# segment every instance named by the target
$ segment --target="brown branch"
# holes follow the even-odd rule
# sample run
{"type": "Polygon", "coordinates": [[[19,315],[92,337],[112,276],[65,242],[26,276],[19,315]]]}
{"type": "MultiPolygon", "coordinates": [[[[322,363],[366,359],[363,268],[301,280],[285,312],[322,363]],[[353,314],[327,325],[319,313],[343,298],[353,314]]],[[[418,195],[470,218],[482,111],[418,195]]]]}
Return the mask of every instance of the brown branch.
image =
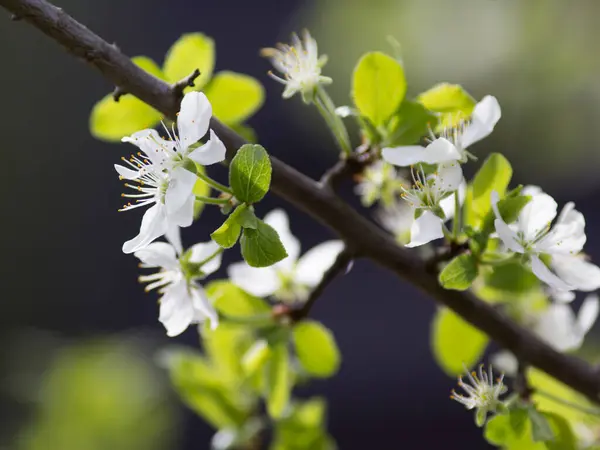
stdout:
{"type": "MultiPolygon", "coordinates": [[[[334,231],[346,242],[352,243],[354,249],[424,291],[487,334],[505,348],[518,355],[520,359],[540,369],[585,395],[593,401],[598,403],[600,388],[600,378],[592,366],[577,358],[557,352],[526,329],[522,328],[501,312],[467,292],[449,291],[442,288],[437,281],[436,276],[426,270],[425,263],[413,253],[397,246],[393,238],[356,212],[330,189],[324,189],[316,182],[272,156],[273,173],[271,190],[334,231]]],[[[63,45],[69,52],[91,64],[115,85],[121,87],[172,119],[176,117],[180,99],[174,92],[173,87],[140,69],[115,47],[106,42],[58,8],[42,0],[0,0],[0,5],[63,45]]],[[[213,118],[210,125],[225,144],[230,158],[246,140],[213,118]]]]}

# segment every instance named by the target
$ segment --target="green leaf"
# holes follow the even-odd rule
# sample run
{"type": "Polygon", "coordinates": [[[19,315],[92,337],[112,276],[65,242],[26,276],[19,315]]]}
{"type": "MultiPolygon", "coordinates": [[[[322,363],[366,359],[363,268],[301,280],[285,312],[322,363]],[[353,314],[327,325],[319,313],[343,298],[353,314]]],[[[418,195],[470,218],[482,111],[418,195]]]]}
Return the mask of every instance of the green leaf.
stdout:
{"type": "Polygon", "coordinates": [[[354,102],[361,114],[369,119],[376,126],[383,125],[396,110],[404,98],[407,86],[402,65],[395,59],[381,52],[371,52],[362,56],[354,70],[352,92],[354,102]]]}
{"type": "Polygon", "coordinates": [[[456,376],[464,372],[463,363],[468,369],[476,364],[481,357],[489,340],[487,336],[468,323],[451,311],[445,308],[437,311],[436,315],[432,324],[432,335],[431,340],[433,353],[437,363],[442,369],[446,373],[451,376],[456,376]]]}
{"type": "MultiPolygon", "coordinates": [[[[130,135],[140,130],[154,127],[161,120],[162,114],[132,95],[127,94],[120,97],[118,103],[114,100],[113,95],[109,94],[95,104],[91,112],[89,124],[91,133],[95,138],[111,142],[118,142],[122,137],[130,135]]],[[[139,56],[131,59],[137,66],[159,78],[163,78],[162,72],[153,60],[144,56],[139,56]]]]}
{"type": "Polygon", "coordinates": [[[223,248],[229,248],[233,247],[236,243],[241,233],[242,228],[232,213],[218,229],[211,233],[211,237],[217,244],[223,248]]]}
{"type": "Polygon", "coordinates": [[[491,209],[491,195],[492,191],[497,191],[501,199],[504,195],[506,190],[512,177],[512,167],[506,158],[500,154],[496,153],[490,154],[477,173],[473,181],[473,200],[471,206],[476,214],[482,217],[486,215],[491,209]]]}
{"type": "MultiPolygon", "coordinates": [[[[509,224],[516,221],[521,211],[525,206],[531,200],[531,196],[516,195],[518,196],[508,196],[500,200],[497,205],[501,216],[507,224],[509,224]]],[[[484,219],[481,228],[481,235],[480,240],[486,240],[495,229],[494,222],[496,217],[493,210],[489,210],[484,219]]]]}
{"type": "Polygon", "coordinates": [[[281,418],[288,404],[290,398],[291,384],[291,377],[288,353],[285,340],[273,345],[271,349],[271,356],[266,367],[267,409],[269,416],[275,419],[281,418]]]}
{"type": "Polygon", "coordinates": [[[389,129],[386,141],[386,146],[397,146],[414,144],[418,143],[422,136],[427,135],[430,126],[434,130],[437,123],[437,117],[425,108],[422,104],[412,101],[404,101],[396,113],[392,116],[388,128],[389,129]]]}
{"type": "Polygon", "coordinates": [[[555,435],[546,416],[539,412],[537,410],[533,405],[527,410],[532,427],[532,434],[533,440],[537,442],[544,441],[550,441],[554,439],[555,435]]]}
{"type": "Polygon", "coordinates": [[[484,276],[484,280],[485,286],[499,292],[504,292],[507,296],[526,293],[540,287],[539,279],[526,267],[520,262],[516,261],[493,267],[492,271],[484,276]]]}
{"type": "Polygon", "coordinates": [[[417,100],[430,111],[442,113],[442,126],[456,126],[460,120],[470,116],[475,106],[476,102],[461,86],[447,83],[441,83],[418,96],[417,100]]]}
{"type": "Polygon", "coordinates": [[[456,257],[446,265],[439,275],[439,281],[442,286],[447,289],[458,290],[462,291],[469,288],[478,275],[478,268],[476,260],[469,254],[463,254],[456,257]]]}
{"type": "Polygon", "coordinates": [[[209,283],[205,286],[207,295],[210,299],[216,309],[220,312],[229,316],[251,316],[269,312],[271,307],[262,299],[252,295],[227,280],[216,280],[209,283]]]}
{"type": "Polygon", "coordinates": [[[548,450],[578,450],[578,441],[568,421],[563,417],[555,413],[543,412],[543,414],[550,424],[554,434],[554,439],[546,442],[548,450]]]}
{"type": "Polygon", "coordinates": [[[223,382],[231,386],[239,384],[244,374],[242,366],[242,358],[251,346],[253,337],[252,333],[248,328],[229,323],[222,321],[216,329],[211,329],[209,323],[200,328],[204,350],[209,357],[213,367],[218,373],[223,382]]]}
{"type": "Polygon", "coordinates": [[[522,436],[525,432],[527,428],[527,423],[529,419],[528,409],[523,407],[517,407],[509,411],[509,420],[510,426],[514,435],[518,437],[522,436]]]}
{"type": "Polygon", "coordinates": [[[246,376],[250,377],[256,374],[266,363],[269,359],[271,354],[270,348],[266,340],[261,339],[253,343],[253,344],[244,355],[242,359],[242,367],[246,376]]]}
{"type": "Polygon", "coordinates": [[[213,115],[226,124],[231,125],[238,124],[245,121],[257,111],[262,105],[264,101],[264,89],[260,82],[254,78],[250,76],[229,71],[223,71],[216,74],[204,91],[212,105],[213,115]]]}
{"type": "Polygon", "coordinates": [[[193,90],[200,90],[211,78],[215,62],[215,54],[214,41],[209,37],[201,33],[191,33],[182,35],[170,48],[166,56],[163,68],[167,81],[173,83],[179,81],[188,76],[196,69],[200,70],[201,74],[194,81],[194,85],[193,90]]]}
{"type": "Polygon", "coordinates": [[[271,163],[268,155],[266,151],[262,146],[254,144],[245,144],[240,148],[231,162],[229,174],[230,184],[236,198],[241,201],[251,204],[260,201],[268,191],[271,179],[271,163]]]}
{"type": "Polygon", "coordinates": [[[529,420],[525,420],[524,431],[520,434],[516,433],[512,426],[511,422],[513,411],[508,415],[497,415],[488,420],[484,432],[484,437],[489,443],[500,447],[506,450],[547,450],[546,444],[539,442],[537,443],[532,440],[531,433],[531,424],[529,420]]]}
{"type": "Polygon", "coordinates": [[[318,322],[312,321],[302,321],[295,326],[293,330],[293,339],[299,361],[304,369],[312,376],[325,378],[330,377],[338,371],[341,359],[339,350],[333,335],[331,331],[318,322]]]}
{"type": "Polygon", "coordinates": [[[286,251],[276,231],[271,226],[258,219],[256,229],[246,228],[244,229],[240,240],[242,256],[251,267],[267,267],[274,264],[288,256],[286,251]]]}

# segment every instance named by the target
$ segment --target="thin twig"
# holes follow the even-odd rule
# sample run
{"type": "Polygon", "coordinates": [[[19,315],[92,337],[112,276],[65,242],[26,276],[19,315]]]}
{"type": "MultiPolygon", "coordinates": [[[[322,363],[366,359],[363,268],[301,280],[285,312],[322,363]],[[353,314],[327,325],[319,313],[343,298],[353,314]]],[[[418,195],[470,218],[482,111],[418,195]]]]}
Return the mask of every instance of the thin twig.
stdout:
{"type": "Polygon", "coordinates": [[[200,70],[196,68],[191,74],[181,80],[177,82],[172,85],[172,89],[175,96],[180,98],[183,94],[183,91],[188,87],[193,87],[195,81],[201,74],[200,70]]]}
{"type": "Polygon", "coordinates": [[[117,86],[113,91],[112,95],[115,102],[119,102],[120,98],[127,93],[125,90],[120,87],[117,86]]]}
{"type": "MultiPolygon", "coordinates": [[[[518,325],[505,314],[467,292],[445,290],[438,284],[436,275],[426,270],[426,262],[397,245],[393,238],[353,209],[333,192],[272,156],[271,161],[273,170],[271,184],[272,191],[335,232],[344,242],[350,242],[361,255],[392,271],[398,276],[425,292],[495,340],[502,346],[548,374],[586,396],[593,402],[599,402],[600,380],[593,366],[571,355],[559,353],[528,330],[518,325]]],[[[84,60],[97,69],[114,85],[119,86],[173,120],[179,108],[180,98],[170,85],[139,68],[125,55],[60,9],[43,0],[0,0],[0,5],[32,25],[65,47],[68,52],[84,60]]],[[[228,161],[246,141],[213,117],[211,127],[226,146],[228,161]]]]}
{"type": "Polygon", "coordinates": [[[347,247],[346,246],[338,255],[331,267],[324,273],[323,277],[316,287],[313,289],[301,308],[290,311],[290,317],[295,321],[297,321],[307,317],[317,300],[329,284],[339,275],[346,273],[349,269],[354,257],[354,252],[347,247]]]}

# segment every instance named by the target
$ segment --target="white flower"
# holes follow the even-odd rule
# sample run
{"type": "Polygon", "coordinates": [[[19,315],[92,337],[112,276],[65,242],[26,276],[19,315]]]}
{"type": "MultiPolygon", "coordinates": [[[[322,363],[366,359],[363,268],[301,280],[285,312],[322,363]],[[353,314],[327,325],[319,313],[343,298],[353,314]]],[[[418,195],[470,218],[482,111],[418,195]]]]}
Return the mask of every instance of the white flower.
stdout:
{"type": "Polygon", "coordinates": [[[375,217],[380,224],[388,231],[394,235],[397,240],[402,243],[405,243],[409,240],[411,227],[414,221],[414,210],[404,201],[395,201],[392,205],[379,207],[375,213],[375,217]]]}
{"type": "Polygon", "coordinates": [[[470,121],[461,123],[456,127],[445,129],[436,140],[434,135],[430,144],[425,147],[416,145],[410,146],[388,147],[383,149],[382,156],[388,162],[395,165],[404,167],[413,165],[421,162],[431,164],[445,163],[451,161],[466,162],[470,154],[466,149],[472,144],[488,136],[493,130],[501,115],[500,107],[496,98],[488,95],[481,100],[474,108],[470,121]]]}
{"type": "Polygon", "coordinates": [[[150,275],[140,276],[140,281],[149,283],[146,287],[146,292],[156,288],[161,295],[159,320],[167,330],[167,335],[171,337],[181,334],[190,324],[201,323],[209,319],[213,330],[218,324],[218,317],[203,288],[197,281],[215,272],[221,265],[221,248],[213,241],[206,243],[200,243],[193,246],[187,251],[184,257],[178,257],[178,253],[173,245],[165,242],[154,242],[133,254],[141,261],[141,268],[160,268],[158,272],[150,275]]]}
{"type": "Polygon", "coordinates": [[[143,216],[139,235],[123,244],[123,252],[130,253],[137,251],[164,234],[169,227],[177,226],[184,227],[191,225],[193,218],[194,197],[192,190],[197,178],[195,174],[184,167],[189,164],[193,164],[189,159],[203,165],[209,165],[225,160],[225,147],[211,129],[209,141],[195,149],[189,148],[207,133],[212,112],[212,108],[204,93],[192,92],[184,96],[177,122],[178,138],[173,128],[171,133],[166,130],[170,140],[162,139],[156,131],[149,129],[138,132],[129,137],[124,137],[121,141],[133,143],[142,151],[128,160],[122,159],[130,166],[114,165],[121,178],[138,183],[124,185],[134,190],[136,194],[123,194],[124,197],[136,199],[134,204],[128,203],[120,210],[125,211],[139,207],[152,205],[143,216]]]}
{"type": "Polygon", "coordinates": [[[361,174],[356,176],[357,183],[354,189],[355,193],[361,197],[361,203],[367,207],[373,205],[376,201],[380,201],[385,204],[389,204],[396,194],[401,191],[403,186],[409,183],[401,177],[399,175],[393,166],[381,160],[380,160],[365,168],[361,174]]]}
{"type": "Polygon", "coordinates": [[[476,416],[478,425],[483,426],[488,412],[494,412],[503,406],[502,402],[498,397],[507,392],[507,388],[503,383],[503,374],[495,381],[493,377],[492,366],[490,365],[487,374],[483,369],[483,365],[480,364],[478,374],[474,371],[470,373],[466,371],[470,384],[463,382],[462,377],[458,377],[458,385],[463,390],[466,395],[458,394],[454,389],[450,398],[462,404],[469,410],[477,408],[476,416]]]}
{"type": "Polygon", "coordinates": [[[600,282],[600,269],[583,260],[578,255],[586,241],[585,228],[585,221],[583,215],[575,209],[573,203],[566,204],[553,227],[550,226],[557,214],[557,204],[549,195],[542,192],[532,195],[530,202],[524,207],[519,216],[515,226],[510,226],[505,223],[500,214],[497,204],[500,199],[496,191],[492,193],[492,206],[496,216],[495,225],[496,231],[505,246],[513,252],[528,255],[531,261],[531,267],[534,274],[553,289],[560,291],[568,291],[576,289],[587,290],[594,290],[600,282]],[[551,258],[550,264],[556,273],[552,272],[539,257],[546,254],[551,258]],[[591,280],[586,276],[593,276],[591,280]],[[581,269],[581,273],[576,272],[581,269]]]}
{"type": "Polygon", "coordinates": [[[311,100],[318,85],[331,83],[333,79],[321,75],[321,68],[325,65],[327,58],[324,54],[319,58],[317,44],[306,29],[303,34],[304,43],[296,34],[292,34],[292,44],[278,44],[276,48],[264,48],[260,54],[269,58],[274,67],[282,74],[283,78],[269,72],[272,78],[286,86],[282,97],[288,99],[298,92],[302,93],[305,102],[311,100]]]}
{"type": "Polygon", "coordinates": [[[402,196],[415,211],[418,216],[411,225],[411,241],[405,246],[412,247],[423,245],[444,236],[443,231],[443,223],[454,213],[453,198],[449,198],[460,186],[463,180],[461,167],[456,161],[439,165],[437,172],[427,177],[421,168],[421,173],[413,171],[414,187],[410,189],[404,189],[402,196]]]}
{"type": "Polygon", "coordinates": [[[272,211],[265,216],[264,221],[276,230],[289,256],[272,266],[264,268],[252,268],[244,262],[235,263],[229,266],[228,274],[232,282],[253,295],[263,297],[272,295],[282,301],[304,301],[313,287],[317,285],[343,248],[343,243],[337,240],[325,242],[314,247],[300,257],[300,244],[297,238],[290,232],[288,217],[284,211],[278,209],[272,211]]]}

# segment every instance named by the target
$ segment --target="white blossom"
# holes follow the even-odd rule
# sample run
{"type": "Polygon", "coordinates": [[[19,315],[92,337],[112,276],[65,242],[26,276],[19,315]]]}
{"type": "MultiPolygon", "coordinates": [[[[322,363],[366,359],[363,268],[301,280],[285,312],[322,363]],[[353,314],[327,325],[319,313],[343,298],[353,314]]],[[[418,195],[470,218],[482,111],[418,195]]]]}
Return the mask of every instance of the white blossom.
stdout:
{"type": "Polygon", "coordinates": [[[292,44],[278,44],[276,48],[266,48],[262,50],[261,54],[269,59],[276,70],[282,74],[283,78],[269,72],[270,77],[285,85],[283,98],[287,99],[300,92],[306,101],[311,100],[317,87],[321,85],[330,84],[333,79],[321,75],[321,70],[327,61],[327,56],[318,56],[318,49],[316,40],[312,38],[309,32],[305,29],[302,41],[296,34],[292,34],[292,44]]]}
{"type": "Polygon", "coordinates": [[[221,248],[213,241],[196,244],[186,251],[182,258],[174,245],[164,242],[154,242],[133,254],[141,261],[141,268],[159,268],[158,272],[149,275],[139,276],[140,281],[149,283],[146,287],[146,292],[156,288],[161,295],[159,319],[167,331],[167,335],[171,337],[181,334],[189,325],[203,322],[208,318],[213,329],[218,325],[218,316],[204,290],[197,281],[217,271],[221,263],[221,248]]]}
{"type": "Polygon", "coordinates": [[[173,127],[170,133],[165,127],[169,140],[162,139],[156,131],[149,129],[140,131],[122,139],[123,142],[129,142],[139,147],[140,152],[129,159],[122,158],[129,167],[116,164],[115,167],[120,177],[136,184],[127,183],[124,185],[136,192],[132,194],[123,194],[124,197],[135,199],[134,203],[128,203],[120,211],[125,211],[144,206],[151,206],[143,216],[139,235],[123,244],[124,253],[132,253],[144,247],[165,233],[169,227],[177,226],[184,227],[191,225],[193,218],[194,197],[192,190],[197,178],[195,174],[185,168],[193,161],[203,165],[209,165],[225,160],[225,147],[212,130],[206,143],[194,149],[189,148],[201,139],[208,131],[212,108],[205,94],[197,92],[190,92],[184,96],[177,122],[178,137],[173,127]]]}
{"type": "Polygon", "coordinates": [[[470,120],[461,122],[458,126],[445,129],[438,138],[432,135],[431,142],[425,147],[418,145],[391,147],[387,147],[382,150],[382,157],[388,162],[397,166],[406,167],[418,163],[439,164],[453,161],[466,162],[471,155],[467,150],[469,146],[490,135],[501,116],[500,106],[496,98],[488,95],[481,100],[474,108],[470,120]]]}
{"type": "Polygon", "coordinates": [[[257,268],[251,267],[244,262],[235,263],[229,266],[228,274],[232,282],[253,295],[263,297],[272,295],[281,301],[300,302],[305,300],[313,287],[317,285],[343,248],[343,242],[336,240],[329,241],[317,245],[300,257],[300,241],[290,232],[288,217],[283,210],[278,209],[272,211],[265,216],[264,221],[276,230],[289,256],[268,268],[257,268]]]}
{"type": "Polygon", "coordinates": [[[380,200],[384,203],[397,192],[399,192],[405,184],[407,184],[406,180],[400,177],[396,170],[392,165],[380,160],[366,167],[360,175],[356,176],[357,183],[354,189],[355,193],[361,197],[361,201],[364,206],[370,206],[377,201],[380,200]]]}
{"type": "Polygon", "coordinates": [[[574,208],[574,203],[567,203],[553,226],[550,225],[557,215],[557,204],[548,194],[541,192],[533,193],[530,201],[522,210],[515,225],[510,226],[503,221],[497,206],[499,195],[492,191],[492,205],[496,218],[494,224],[498,235],[508,250],[527,255],[531,262],[532,271],[539,279],[556,291],[569,291],[577,289],[584,291],[591,291],[600,287],[600,268],[586,261],[579,255],[586,241],[585,222],[583,215],[574,208]],[[540,257],[544,255],[551,259],[549,263],[554,272],[549,269],[540,257]]]}

